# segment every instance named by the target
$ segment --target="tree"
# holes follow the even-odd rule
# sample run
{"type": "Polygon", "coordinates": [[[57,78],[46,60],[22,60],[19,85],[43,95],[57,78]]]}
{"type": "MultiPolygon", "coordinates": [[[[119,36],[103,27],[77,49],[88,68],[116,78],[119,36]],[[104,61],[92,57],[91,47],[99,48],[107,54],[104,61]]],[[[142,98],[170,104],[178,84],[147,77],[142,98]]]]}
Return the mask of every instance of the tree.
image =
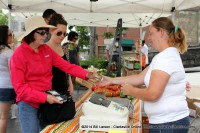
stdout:
{"type": "Polygon", "coordinates": [[[85,47],[89,46],[89,38],[90,40],[87,27],[83,26],[76,26],[75,28],[77,32],[79,35],[79,40],[78,44],[81,49],[83,49],[83,46],[87,46],[85,47]]]}
{"type": "Polygon", "coordinates": [[[90,54],[89,52],[90,57],[95,56],[96,46],[96,38],[97,40],[96,31],[96,27],[89,27],[90,35],[90,54]]]}
{"type": "Polygon", "coordinates": [[[3,13],[2,9],[0,9],[0,25],[8,25],[8,19],[7,15],[3,13]]]}

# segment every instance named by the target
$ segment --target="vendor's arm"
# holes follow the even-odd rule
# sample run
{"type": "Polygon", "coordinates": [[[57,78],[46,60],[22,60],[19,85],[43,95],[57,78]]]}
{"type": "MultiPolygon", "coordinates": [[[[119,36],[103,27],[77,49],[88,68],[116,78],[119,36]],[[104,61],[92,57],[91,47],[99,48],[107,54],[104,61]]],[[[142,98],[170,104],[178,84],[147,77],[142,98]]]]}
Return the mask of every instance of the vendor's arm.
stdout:
{"type": "Polygon", "coordinates": [[[121,77],[114,78],[111,83],[114,84],[124,84],[125,83],[130,84],[136,86],[140,85],[144,85],[144,78],[146,74],[147,70],[148,72],[149,67],[146,68],[146,69],[139,74],[134,74],[129,76],[121,77]]]}
{"type": "Polygon", "coordinates": [[[122,84],[122,86],[121,91],[124,93],[122,94],[132,95],[145,101],[154,101],[161,97],[162,94],[170,77],[170,75],[163,71],[159,70],[153,70],[151,74],[149,86],[148,88],[140,89],[142,88],[133,87],[132,85],[128,84],[122,84]]]}
{"type": "Polygon", "coordinates": [[[147,67],[147,68],[143,70],[140,74],[135,75],[135,74],[129,76],[121,77],[112,78],[105,76],[102,75],[102,79],[101,81],[96,83],[96,85],[103,86],[109,85],[112,84],[123,84],[125,83],[130,84],[136,86],[145,84],[144,83],[144,78],[146,74],[147,70],[148,72],[149,67],[147,67]]]}

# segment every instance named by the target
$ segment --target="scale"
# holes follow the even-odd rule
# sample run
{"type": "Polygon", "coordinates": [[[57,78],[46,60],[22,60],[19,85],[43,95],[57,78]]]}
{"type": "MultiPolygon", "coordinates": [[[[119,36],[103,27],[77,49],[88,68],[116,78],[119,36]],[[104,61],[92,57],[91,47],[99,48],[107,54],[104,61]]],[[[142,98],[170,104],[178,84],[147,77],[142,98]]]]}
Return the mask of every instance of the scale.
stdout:
{"type": "Polygon", "coordinates": [[[105,99],[102,95],[94,94],[91,98],[83,103],[82,110],[83,114],[80,118],[80,123],[79,125],[81,130],[103,131],[107,131],[111,129],[127,131],[128,125],[129,111],[127,107],[123,105],[113,101],[105,99]]]}

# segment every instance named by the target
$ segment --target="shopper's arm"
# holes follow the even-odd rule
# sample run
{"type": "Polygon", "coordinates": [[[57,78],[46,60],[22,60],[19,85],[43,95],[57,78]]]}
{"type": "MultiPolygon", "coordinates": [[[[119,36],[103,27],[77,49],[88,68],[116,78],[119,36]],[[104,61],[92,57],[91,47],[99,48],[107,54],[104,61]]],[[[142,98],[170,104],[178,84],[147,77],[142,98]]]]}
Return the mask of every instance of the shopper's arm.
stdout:
{"type": "Polygon", "coordinates": [[[76,77],[83,78],[81,79],[86,79],[92,77],[92,74],[85,70],[81,67],[77,65],[73,64],[69,64],[71,63],[67,61],[62,58],[55,52],[51,49],[49,47],[49,49],[51,52],[52,61],[52,65],[58,68],[68,74],[70,74],[76,77]]]}

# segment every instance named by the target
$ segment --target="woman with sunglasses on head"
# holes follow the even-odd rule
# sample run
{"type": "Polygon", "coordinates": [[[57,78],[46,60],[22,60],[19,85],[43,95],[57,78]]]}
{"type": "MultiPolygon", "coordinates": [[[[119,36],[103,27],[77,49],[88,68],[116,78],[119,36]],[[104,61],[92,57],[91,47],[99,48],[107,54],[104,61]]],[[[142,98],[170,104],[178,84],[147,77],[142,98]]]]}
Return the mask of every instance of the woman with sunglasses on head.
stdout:
{"type": "MultiPolygon", "coordinates": [[[[66,55],[63,51],[61,45],[61,43],[66,36],[67,35],[66,30],[67,32],[67,22],[66,22],[61,14],[54,14],[49,22],[49,25],[52,25],[58,28],[56,30],[52,30],[50,31],[51,37],[49,41],[46,44],[59,55],[65,60],[69,60],[68,59],[66,55]]],[[[55,90],[56,90],[62,94],[69,94],[69,92],[72,97],[73,95],[73,85],[71,80],[71,76],[69,75],[67,75],[62,71],[55,67],[53,67],[52,70],[53,75],[52,84],[52,89],[55,90]]]]}
{"type": "Polygon", "coordinates": [[[15,102],[15,98],[16,94],[15,93],[12,85],[10,80],[9,63],[10,58],[13,53],[13,51],[10,46],[13,42],[13,36],[12,32],[9,28],[8,26],[2,25],[0,27],[0,133],[6,133],[7,123],[9,113],[11,105],[15,102]]]}
{"type": "Polygon", "coordinates": [[[17,95],[16,101],[18,104],[19,117],[22,133],[38,133],[40,129],[38,116],[37,116],[39,104],[47,102],[53,105],[53,103],[62,104],[63,102],[58,99],[54,96],[46,93],[45,91],[52,89],[52,65],[60,69],[66,73],[79,77],[83,79],[94,78],[94,76],[92,72],[87,71],[80,67],[72,64],[65,60],[47,45],[44,45],[44,40],[46,37],[46,31],[49,27],[49,31],[56,30],[56,26],[47,25],[42,17],[38,16],[32,16],[26,20],[25,27],[25,32],[17,40],[22,40],[22,44],[16,49],[11,58],[10,66],[11,74],[11,78],[13,86],[17,95]]]}
{"type": "MultiPolygon", "coordinates": [[[[49,25],[51,25],[57,27],[57,29],[49,31],[51,36],[50,40],[46,43],[49,47],[53,50],[61,57],[65,60],[69,60],[68,59],[66,55],[63,51],[61,45],[61,43],[66,36],[68,34],[66,33],[67,27],[67,22],[66,22],[61,14],[54,14],[51,19],[50,18],[49,25]]],[[[53,76],[52,81],[52,90],[55,90],[61,94],[66,96],[69,97],[73,97],[74,93],[73,85],[72,83],[71,76],[67,74],[63,71],[55,67],[52,67],[52,72],[53,76]]],[[[44,128],[47,124],[54,124],[52,123],[45,122],[44,120],[40,122],[44,128]]],[[[69,107],[69,110],[73,110],[71,109],[75,108],[75,103],[70,105],[74,107],[69,107]]],[[[73,111],[75,112],[75,110],[73,111]]],[[[75,113],[73,114],[75,115],[75,113]]]]}
{"type": "MultiPolygon", "coordinates": [[[[79,50],[79,46],[77,45],[78,35],[75,31],[70,31],[68,35],[68,42],[64,43],[62,47],[67,56],[68,56],[70,63],[75,64],[80,66],[80,59],[79,50]]],[[[77,77],[72,76],[71,79],[72,77],[72,82],[75,87],[75,78],[77,77]]]]}

